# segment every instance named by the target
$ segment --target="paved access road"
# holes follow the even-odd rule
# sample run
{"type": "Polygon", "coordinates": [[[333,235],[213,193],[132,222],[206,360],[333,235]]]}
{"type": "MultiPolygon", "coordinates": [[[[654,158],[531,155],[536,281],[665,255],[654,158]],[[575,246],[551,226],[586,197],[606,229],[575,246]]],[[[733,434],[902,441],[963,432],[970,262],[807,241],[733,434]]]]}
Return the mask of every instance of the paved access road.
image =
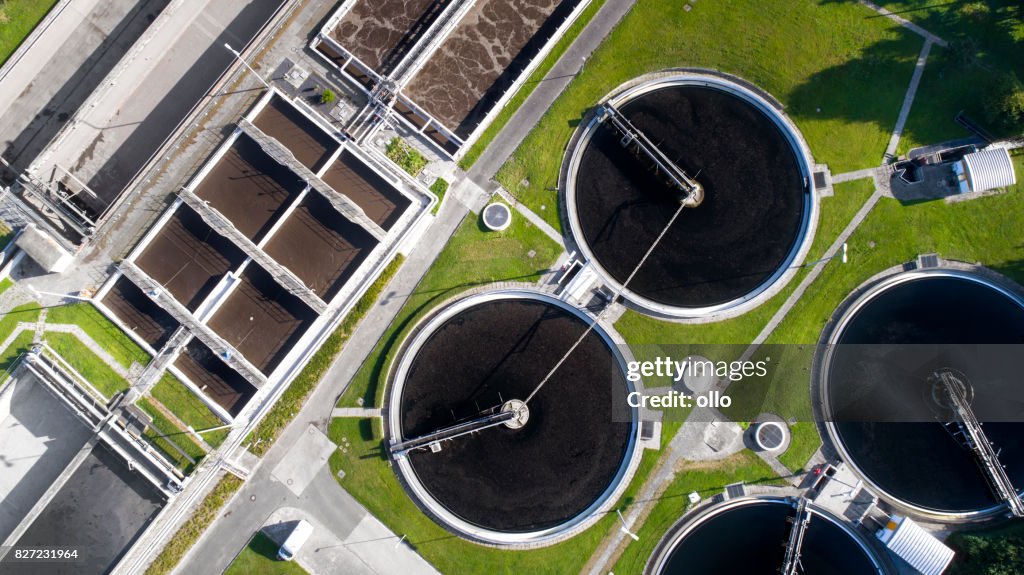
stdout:
{"type": "MultiPolygon", "coordinates": [[[[389,285],[383,297],[365,318],[303,408],[258,465],[237,496],[178,568],[180,573],[217,572],[226,568],[256,530],[260,529],[276,510],[284,506],[309,510],[319,522],[340,534],[347,533],[366,512],[323,468],[300,496],[296,496],[283,484],[275,479],[272,472],[303,437],[310,425],[325,429],[336,401],[449,239],[472,208],[478,210],[490,196],[480,187],[493,188],[492,178],[578,71],[584,57],[589,55],[633,5],[632,0],[607,2],[498,135],[467,175],[454,186],[437,217],[389,285]]],[[[377,573],[407,573],[398,566],[391,564],[383,555],[377,573]]]]}

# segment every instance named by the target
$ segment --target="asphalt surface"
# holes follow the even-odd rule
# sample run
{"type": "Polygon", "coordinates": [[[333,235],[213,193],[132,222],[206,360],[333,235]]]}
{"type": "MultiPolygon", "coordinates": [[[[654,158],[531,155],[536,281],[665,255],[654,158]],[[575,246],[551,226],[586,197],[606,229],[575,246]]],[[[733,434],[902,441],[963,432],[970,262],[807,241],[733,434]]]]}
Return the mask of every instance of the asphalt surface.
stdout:
{"type": "MultiPolygon", "coordinates": [[[[271,477],[271,472],[312,423],[322,428],[329,423],[334,405],[356,372],[405,303],[450,237],[461,224],[470,207],[460,200],[465,197],[479,209],[487,198],[477,186],[494,187],[491,179],[578,71],[581,59],[590,54],[633,5],[633,1],[607,2],[495,139],[469,172],[450,192],[451,199],[445,203],[415,251],[410,254],[381,299],[370,311],[304,406],[261,461],[231,504],[222,512],[222,516],[192,550],[179,567],[181,573],[223,570],[246,544],[249,538],[277,508],[295,496],[271,477]]],[[[366,512],[328,473],[320,473],[301,496],[312,510],[332,517],[319,520],[333,529],[352,524],[353,515],[366,512]]]]}
{"type": "Polygon", "coordinates": [[[57,547],[78,549],[79,561],[66,563],[11,563],[15,556],[9,553],[3,561],[11,571],[21,574],[55,575],[106,572],[120,557],[165,503],[154,488],[143,476],[129,470],[125,462],[101,443],[90,454],[16,543],[14,547],[57,547]]]}

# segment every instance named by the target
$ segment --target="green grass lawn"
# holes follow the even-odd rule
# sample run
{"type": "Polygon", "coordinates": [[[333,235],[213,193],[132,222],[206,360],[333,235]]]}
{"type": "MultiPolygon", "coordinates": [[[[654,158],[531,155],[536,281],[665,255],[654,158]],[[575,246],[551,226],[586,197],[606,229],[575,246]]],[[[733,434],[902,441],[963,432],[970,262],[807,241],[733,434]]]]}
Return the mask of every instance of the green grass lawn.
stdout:
{"type": "Polygon", "coordinates": [[[555,187],[564,148],[580,118],[600,99],[622,83],[641,74],[673,67],[706,67],[736,74],[760,86],[781,101],[806,138],[816,161],[828,163],[835,174],[880,163],[922,44],[921,38],[883,18],[868,18],[873,13],[857,3],[796,0],[702,2],[687,13],[676,0],[650,0],[638,3],[587,62],[584,71],[575,78],[497,176],[500,182],[533,210],[559,229],[557,196],[550,188],[555,187]]]}
{"type": "Polygon", "coordinates": [[[9,278],[3,278],[0,282],[0,295],[1,295],[13,286],[14,282],[9,278]]]}
{"type": "Polygon", "coordinates": [[[0,352],[0,383],[6,382],[9,376],[9,371],[19,357],[31,350],[33,342],[33,333],[26,330],[19,334],[6,349],[0,352]]]}
{"type": "Polygon", "coordinates": [[[126,368],[130,368],[134,361],[144,366],[150,361],[151,356],[114,324],[105,317],[91,304],[84,302],[50,308],[46,320],[50,324],[73,324],[78,326],[92,339],[105,350],[119,363],[126,368]]]}
{"type": "Polygon", "coordinates": [[[460,167],[468,171],[487,147],[504,127],[522,104],[539,85],[557,62],[593,17],[604,4],[606,0],[592,0],[589,4],[530,76],[510,99],[507,104],[480,136],[459,162],[460,167]]]}
{"type": "Polygon", "coordinates": [[[791,442],[787,450],[778,457],[780,462],[793,472],[803,471],[810,458],[822,443],[815,421],[798,421],[789,425],[791,436],[791,442]]]}
{"type": "Polygon", "coordinates": [[[169,419],[153,404],[149,398],[143,398],[135,404],[152,418],[151,427],[143,434],[148,440],[187,476],[207,453],[193,439],[188,431],[179,427],[169,419]],[[181,450],[189,456],[194,462],[183,456],[181,450]],[[174,449],[174,445],[178,447],[181,451],[174,449]]]}
{"type": "Polygon", "coordinates": [[[740,481],[750,484],[783,484],[768,465],[747,449],[725,459],[714,462],[687,462],[678,470],[673,481],[659,498],[647,517],[636,531],[640,541],[630,542],[610,572],[626,574],[641,573],[655,547],[668,530],[679,520],[688,508],[688,494],[697,491],[704,500],[723,491],[725,486],[740,481]]]}
{"type": "Polygon", "coordinates": [[[57,2],[57,0],[3,0],[0,4],[0,65],[4,64],[11,55],[57,2]]]}
{"type": "Polygon", "coordinates": [[[498,281],[534,282],[553,264],[561,250],[559,246],[524,218],[514,215],[512,225],[503,232],[486,231],[476,215],[470,213],[451,239],[389,327],[340,400],[338,406],[357,406],[357,399],[362,398],[366,406],[377,405],[383,391],[382,380],[385,376],[393,354],[410,328],[432,308],[466,289],[498,281]]]}
{"type": "Polygon", "coordinates": [[[4,314],[0,315],[0,341],[4,340],[12,334],[19,323],[35,323],[38,319],[40,312],[39,304],[32,302],[31,303],[23,304],[14,308],[10,311],[4,314]]]}
{"type": "MultiPolygon", "coordinates": [[[[186,424],[191,426],[194,430],[199,431],[224,425],[223,421],[206,406],[201,399],[194,394],[180,381],[171,374],[166,373],[150,392],[154,398],[186,424]]],[[[219,446],[227,436],[229,430],[225,429],[206,433],[202,435],[205,441],[214,447],[219,446]]]]}
{"type": "Polygon", "coordinates": [[[108,399],[128,388],[129,384],[75,336],[67,333],[50,332],[45,334],[45,340],[48,345],[87,380],[91,383],[93,387],[108,399]]]}
{"type": "Polygon", "coordinates": [[[877,2],[950,42],[950,48],[933,47],[924,75],[906,126],[899,149],[902,154],[913,147],[968,136],[968,132],[953,120],[962,109],[974,120],[1000,135],[1000,128],[989,123],[983,110],[985,101],[999,77],[1011,71],[1024,81],[1024,22],[1020,15],[1019,2],[1012,0],[984,0],[988,10],[971,16],[963,7],[971,2],[936,2],[932,0],[882,0],[877,2]]]}
{"type": "Polygon", "coordinates": [[[294,562],[278,561],[276,558],[278,547],[270,538],[261,532],[257,532],[250,541],[246,548],[239,554],[224,573],[224,575],[306,575],[307,571],[294,562]]]}
{"type": "MultiPolygon", "coordinates": [[[[346,473],[339,483],[398,535],[406,535],[406,541],[429,562],[446,575],[489,573],[576,573],[580,571],[606,534],[618,522],[614,515],[605,516],[591,528],[566,542],[537,550],[523,551],[504,551],[471,543],[449,533],[424,514],[407,495],[383,455],[379,422],[371,419],[335,418],[330,425],[329,436],[334,443],[346,446],[347,452],[335,451],[330,460],[332,474],[342,470],[346,473]]],[[[658,453],[646,452],[634,480],[623,496],[620,505],[628,506],[655,463],[658,453]]]]}

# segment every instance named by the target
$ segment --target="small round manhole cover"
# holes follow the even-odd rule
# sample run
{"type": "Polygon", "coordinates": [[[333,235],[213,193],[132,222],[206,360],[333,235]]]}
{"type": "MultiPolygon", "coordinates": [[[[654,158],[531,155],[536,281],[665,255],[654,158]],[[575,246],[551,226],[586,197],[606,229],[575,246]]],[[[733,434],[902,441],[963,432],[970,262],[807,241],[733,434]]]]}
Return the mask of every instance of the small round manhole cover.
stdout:
{"type": "Polygon", "coordinates": [[[779,422],[769,421],[760,424],[756,431],[756,442],[761,449],[768,451],[777,450],[785,443],[785,431],[783,427],[779,422]]]}
{"type": "Polygon", "coordinates": [[[484,208],[483,215],[484,224],[492,231],[501,231],[507,229],[511,223],[511,213],[508,206],[502,203],[493,203],[484,208]]]}

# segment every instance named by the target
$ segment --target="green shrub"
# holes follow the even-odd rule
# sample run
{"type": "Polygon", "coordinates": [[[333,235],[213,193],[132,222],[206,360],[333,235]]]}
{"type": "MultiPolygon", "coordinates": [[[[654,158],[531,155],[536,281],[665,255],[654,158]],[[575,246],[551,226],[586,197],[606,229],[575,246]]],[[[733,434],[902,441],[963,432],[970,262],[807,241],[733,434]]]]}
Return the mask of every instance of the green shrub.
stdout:
{"type": "Polygon", "coordinates": [[[440,207],[444,197],[449,187],[449,182],[445,179],[438,177],[430,187],[430,191],[436,195],[438,199],[437,203],[433,207],[432,213],[436,214],[440,207]]]}
{"type": "Polygon", "coordinates": [[[963,531],[952,534],[945,542],[957,553],[947,573],[951,575],[1008,575],[1019,574],[1024,566],[1024,524],[1013,522],[1000,527],[976,531],[963,531]]]}
{"type": "Polygon", "coordinates": [[[328,104],[333,103],[336,99],[336,95],[334,91],[328,88],[324,89],[320,96],[320,104],[328,104]]]}
{"type": "Polygon", "coordinates": [[[959,9],[959,12],[962,17],[972,20],[976,22],[984,20],[990,15],[990,8],[985,2],[977,1],[964,3],[959,9]]]}
{"type": "Polygon", "coordinates": [[[388,144],[386,148],[386,155],[393,161],[409,174],[414,177],[418,176],[428,162],[423,155],[404,140],[398,137],[394,137],[388,144]]]}
{"type": "Polygon", "coordinates": [[[1024,85],[1014,73],[1008,73],[999,77],[993,89],[989,91],[988,99],[985,105],[985,116],[990,123],[1000,126],[1011,132],[1024,130],[1024,85]]]}

